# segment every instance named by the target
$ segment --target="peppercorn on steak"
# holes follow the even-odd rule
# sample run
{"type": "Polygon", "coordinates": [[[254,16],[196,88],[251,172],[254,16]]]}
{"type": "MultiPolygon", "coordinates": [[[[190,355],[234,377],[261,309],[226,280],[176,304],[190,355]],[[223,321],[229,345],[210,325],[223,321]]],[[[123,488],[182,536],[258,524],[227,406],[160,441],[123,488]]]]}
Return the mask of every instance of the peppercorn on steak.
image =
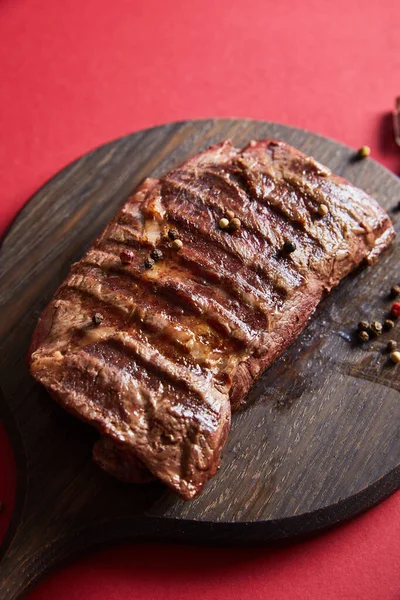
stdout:
{"type": "Polygon", "coordinates": [[[206,150],[158,180],[146,179],[71,271],[40,318],[33,337],[30,352],[30,372],[64,408],[97,428],[102,437],[94,448],[94,459],[106,470],[123,480],[144,481],[157,477],[184,499],[194,498],[217,469],[230,426],[231,410],[239,406],[255,379],[294,341],[306,324],[322,296],[365,259],[371,264],[395,235],[389,218],[376,201],[309,157],[279,140],[252,141],[240,151],[228,141],[206,150]]]}

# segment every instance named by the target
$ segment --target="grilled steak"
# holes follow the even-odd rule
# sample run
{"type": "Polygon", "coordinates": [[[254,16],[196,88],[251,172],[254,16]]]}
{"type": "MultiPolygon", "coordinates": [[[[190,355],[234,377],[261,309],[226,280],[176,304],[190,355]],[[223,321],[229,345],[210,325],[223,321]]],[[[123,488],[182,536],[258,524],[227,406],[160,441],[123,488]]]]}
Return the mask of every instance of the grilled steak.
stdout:
{"type": "Polygon", "coordinates": [[[101,466],[122,479],[141,481],[156,476],[186,500],[195,496],[217,469],[229,429],[231,411],[241,403],[255,379],[297,338],[323,295],[364,260],[372,263],[395,235],[389,218],[374,199],[285,143],[264,139],[237,150],[229,141],[206,150],[159,180],[147,179],[127,202],[69,274],[40,318],[30,348],[31,373],[63,407],[96,427],[105,438],[95,446],[94,457],[101,466]],[[220,219],[234,217],[239,220],[227,227],[220,219]]]}

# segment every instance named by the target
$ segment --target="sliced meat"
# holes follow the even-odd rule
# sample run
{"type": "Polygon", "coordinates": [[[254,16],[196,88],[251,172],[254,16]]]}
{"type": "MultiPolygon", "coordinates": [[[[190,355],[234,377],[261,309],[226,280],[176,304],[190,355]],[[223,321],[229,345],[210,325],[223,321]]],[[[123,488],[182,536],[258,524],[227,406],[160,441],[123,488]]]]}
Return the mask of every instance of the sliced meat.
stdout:
{"type": "Polygon", "coordinates": [[[323,295],[364,260],[372,263],[395,235],[389,218],[374,199],[282,141],[265,140],[251,143],[239,151],[229,141],[210,148],[158,180],[146,180],[70,272],[41,317],[32,340],[30,364],[33,376],[68,410],[96,427],[106,439],[93,451],[97,463],[121,479],[137,480],[146,476],[146,469],[186,500],[197,495],[217,469],[229,429],[231,411],[241,403],[253,382],[299,335],[323,295]],[[219,228],[218,222],[231,211],[241,223],[237,230],[219,228]],[[102,316],[95,324],[92,319],[96,312],[102,316]],[[175,237],[183,243],[179,250],[175,237]]]}

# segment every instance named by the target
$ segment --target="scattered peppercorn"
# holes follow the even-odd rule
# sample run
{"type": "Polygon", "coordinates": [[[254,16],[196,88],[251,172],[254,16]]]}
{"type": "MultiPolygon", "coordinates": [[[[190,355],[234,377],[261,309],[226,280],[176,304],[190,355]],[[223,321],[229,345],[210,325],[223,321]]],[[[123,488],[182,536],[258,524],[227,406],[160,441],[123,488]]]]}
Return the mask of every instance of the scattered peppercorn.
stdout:
{"type": "Polygon", "coordinates": [[[295,243],[291,241],[285,241],[285,243],[283,245],[283,252],[288,254],[292,253],[296,250],[296,246],[297,247],[295,243]]]}
{"type": "Polygon", "coordinates": [[[369,323],[367,321],[363,320],[358,323],[358,328],[360,331],[364,330],[366,331],[369,327],[369,323]]]}
{"type": "Polygon", "coordinates": [[[163,254],[161,250],[157,249],[153,249],[151,252],[151,258],[155,261],[157,262],[162,260],[163,258],[163,254]]]}
{"type": "Polygon", "coordinates": [[[131,250],[125,249],[121,251],[120,255],[120,259],[123,264],[127,264],[132,263],[135,257],[134,253],[131,250]]]}
{"type": "Polygon", "coordinates": [[[362,146],[357,152],[359,158],[365,158],[369,156],[370,154],[370,148],[367,146],[362,146]]]}
{"type": "Polygon", "coordinates": [[[147,257],[144,262],[144,265],[146,269],[148,269],[152,268],[154,264],[154,260],[151,258],[147,257]]]}
{"type": "Polygon", "coordinates": [[[369,339],[369,334],[364,330],[363,330],[359,332],[358,336],[361,342],[367,342],[369,339]]]}
{"type": "Polygon", "coordinates": [[[389,352],[393,352],[397,347],[397,342],[394,340],[390,340],[387,344],[387,349],[389,352]]]}
{"type": "Polygon", "coordinates": [[[222,229],[227,229],[229,226],[230,221],[226,218],[221,218],[219,221],[219,228],[222,229]]]}
{"type": "Polygon", "coordinates": [[[172,246],[175,250],[179,251],[183,246],[183,242],[179,239],[175,239],[172,244],[172,246]]]}
{"type": "Polygon", "coordinates": [[[391,288],[390,293],[391,297],[396,298],[400,293],[400,286],[396,285],[391,288]]]}
{"type": "Polygon", "coordinates": [[[229,223],[229,229],[232,231],[236,231],[240,229],[241,225],[241,221],[237,218],[233,218],[229,223]]]}
{"type": "Polygon", "coordinates": [[[371,323],[370,327],[370,331],[375,335],[380,335],[382,332],[382,324],[376,321],[375,321],[371,323]]]}
{"type": "Polygon", "coordinates": [[[103,320],[103,315],[99,313],[95,313],[92,318],[92,321],[95,326],[96,326],[100,325],[103,320]]]}
{"type": "Polygon", "coordinates": [[[171,240],[175,240],[179,238],[179,231],[178,233],[177,229],[170,229],[168,232],[168,236],[171,240]]]}
{"type": "Polygon", "coordinates": [[[393,351],[390,355],[390,357],[393,363],[398,364],[400,361],[400,352],[396,351],[393,351]]]}
{"type": "Polygon", "coordinates": [[[226,217],[229,221],[233,219],[235,217],[235,213],[231,210],[227,210],[226,213],[226,217]]]}
{"type": "Polygon", "coordinates": [[[391,311],[392,316],[397,317],[399,317],[400,315],[400,304],[399,302],[395,302],[392,304],[391,311]]]}
{"type": "Polygon", "coordinates": [[[319,204],[318,209],[318,213],[320,216],[324,216],[329,212],[328,207],[324,204],[319,204]]]}
{"type": "Polygon", "coordinates": [[[395,325],[394,321],[393,321],[389,319],[385,319],[383,323],[383,326],[385,330],[389,330],[392,329],[395,325]]]}

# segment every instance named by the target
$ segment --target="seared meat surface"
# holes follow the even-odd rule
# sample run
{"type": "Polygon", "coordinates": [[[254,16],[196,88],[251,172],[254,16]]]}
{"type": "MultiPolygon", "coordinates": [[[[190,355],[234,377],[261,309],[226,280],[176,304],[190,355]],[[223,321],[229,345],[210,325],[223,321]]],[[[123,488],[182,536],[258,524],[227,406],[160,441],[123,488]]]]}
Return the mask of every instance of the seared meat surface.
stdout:
{"type": "Polygon", "coordinates": [[[130,198],[67,277],[40,318],[32,340],[30,362],[32,375],[68,410],[97,428],[105,438],[95,446],[94,459],[104,468],[123,480],[142,481],[156,476],[184,499],[194,498],[217,469],[229,429],[231,411],[241,403],[253,382],[300,334],[322,296],[365,259],[372,263],[395,235],[389,218],[374,199],[282,141],[265,140],[251,143],[240,151],[228,141],[205,151],[158,180],[148,178],[130,198]],[[220,218],[233,215],[241,221],[237,230],[219,228],[220,218]]]}

